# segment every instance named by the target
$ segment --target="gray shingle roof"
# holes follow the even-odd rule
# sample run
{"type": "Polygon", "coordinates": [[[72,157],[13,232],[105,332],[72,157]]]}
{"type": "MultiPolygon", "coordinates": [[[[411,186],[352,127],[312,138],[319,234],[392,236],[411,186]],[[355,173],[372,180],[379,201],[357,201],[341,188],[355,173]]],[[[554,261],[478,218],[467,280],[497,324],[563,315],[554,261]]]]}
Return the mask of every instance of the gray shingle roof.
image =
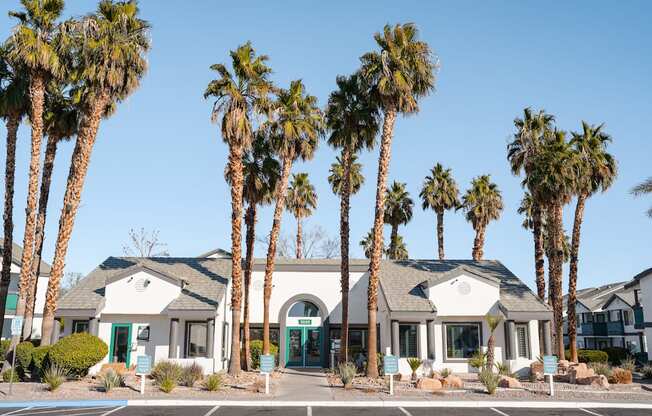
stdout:
{"type": "Polygon", "coordinates": [[[95,309],[104,301],[104,290],[107,279],[129,268],[140,265],[187,282],[180,295],[168,305],[168,309],[179,310],[195,310],[216,309],[219,301],[224,295],[228,278],[231,272],[231,261],[227,259],[199,258],[172,258],[168,257],[148,258],[141,258],[109,257],[73,288],[59,301],[58,309],[95,309]]]}
{"type": "MultiPolygon", "coordinates": [[[[624,281],[603,285],[598,287],[586,288],[577,292],[577,301],[583,305],[591,311],[598,311],[602,309],[604,304],[610,299],[613,294],[617,293],[622,294],[628,292],[622,289],[628,281],[624,281]]],[[[564,304],[564,310],[567,310],[567,301],[568,295],[565,295],[563,300],[564,304]]],[[[624,295],[624,299],[628,299],[628,295],[624,295]]],[[[631,292],[631,297],[633,301],[633,292],[631,292]]]]}
{"type": "MultiPolygon", "coordinates": [[[[12,262],[13,262],[20,267],[22,264],[22,258],[23,250],[21,246],[13,242],[12,245],[12,262]]],[[[49,264],[41,260],[40,271],[40,276],[49,276],[51,268],[49,264]]],[[[0,256],[2,255],[3,249],[3,244],[4,240],[0,237],[0,256]]]]}

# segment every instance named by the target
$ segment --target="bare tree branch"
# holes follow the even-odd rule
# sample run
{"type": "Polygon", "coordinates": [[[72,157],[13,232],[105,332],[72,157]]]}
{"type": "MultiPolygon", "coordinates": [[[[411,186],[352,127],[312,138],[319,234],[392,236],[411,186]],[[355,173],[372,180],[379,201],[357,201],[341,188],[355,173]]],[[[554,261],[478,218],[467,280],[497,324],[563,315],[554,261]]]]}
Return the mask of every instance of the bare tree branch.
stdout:
{"type": "Polygon", "coordinates": [[[126,257],[168,257],[167,244],[160,241],[158,230],[153,230],[151,233],[146,231],[142,226],[139,231],[135,231],[132,227],[129,232],[129,243],[123,245],[123,251],[126,257]]]}

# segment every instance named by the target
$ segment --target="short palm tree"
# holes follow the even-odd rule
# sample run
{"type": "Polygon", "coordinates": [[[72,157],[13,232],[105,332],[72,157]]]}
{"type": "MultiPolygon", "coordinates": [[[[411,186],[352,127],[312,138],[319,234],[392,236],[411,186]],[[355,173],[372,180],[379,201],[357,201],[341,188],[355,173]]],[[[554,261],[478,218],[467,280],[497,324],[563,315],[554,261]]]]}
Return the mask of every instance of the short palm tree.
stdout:
{"type": "MultiPolygon", "coordinates": [[[[638,196],[646,194],[652,194],[652,176],[644,181],[633,188],[631,192],[634,196],[638,196]]],[[[647,211],[647,215],[652,218],[652,208],[651,208],[647,211]]]]}
{"type": "MultiPolygon", "coordinates": [[[[372,250],[370,261],[370,270],[368,290],[368,345],[373,346],[377,344],[376,317],[379,272],[380,268],[384,214],[384,201],[394,127],[397,114],[410,114],[419,111],[418,101],[434,90],[436,63],[428,44],[418,39],[418,30],[414,24],[385,25],[382,33],[375,33],[374,38],[379,50],[367,53],[362,56],[360,73],[365,82],[371,89],[372,95],[384,114],[378,168],[372,250]]],[[[367,369],[367,375],[373,378],[379,377],[377,366],[371,364],[367,369]]],[[[375,348],[369,348],[368,362],[377,362],[377,352],[375,348]]]]}
{"type": "Polygon", "coordinates": [[[354,74],[348,77],[340,76],[336,78],[337,89],[330,94],[326,112],[326,121],[329,131],[328,144],[337,149],[341,149],[341,155],[331,167],[331,174],[328,179],[334,193],[340,196],[340,234],[342,313],[342,320],[340,361],[345,362],[348,358],[348,304],[349,282],[349,245],[350,231],[349,222],[350,196],[359,190],[364,180],[361,171],[361,164],[357,162],[357,153],[365,149],[372,149],[375,144],[375,140],[379,127],[378,108],[372,101],[368,91],[359,74],[354,74]]]}
{"type": "MultiPolygon", "coordinates": [[[[44,125],[44,115],[46,83],[48,79],[61,77],[63,70],[57,49],[58,37],[58,20],[64,8],[64,0],[21,0],[23,11],[10,11],[9,15],[17,19],[18,24],[8,42],[7,59],[26,73],[29,82],[28,89],[30,107],[29,111],[31,124],[31,153],[27,194],[25,227],[23,237],[23,247],[19,285],[19,295],[16,310],[16,316],[24,316],[27,303],[27,294],[30,289],[30,278],[37,218],[37,206],[41,150],[44,125]]],[[[16,344],[19,337],[15,336],[12,340],[12,345],[16,344]]]]}
{"type": "Polygon", "coordinates": [[[264,282],[263,345],[263,354],[269,354],[269,310],[272,288],[272,279],[283,210],[285,205],[289,178],[293,162],[298,159],[307,160],[312,158],[317,147],[319,138],[323,132],[324,124],[323,115],[317,104],[317,98],[306,93],[303,83],[299,80],[291,81],[290,88],[279,90],[276,101],[272,104],[273,117],[266,126],[268,130],[274,152],[281,161],[281,172],[274,196],[275,203],[273,221],[269,241],[265,270],[264,282]]]}
{"type": "Polygon", "coordinates": [[[385,252],[388,258],[394,260],[407,260],[409,257],[408,249],[401,235],[396,234],[393,238],[392,244],[389,246],[385,252]]]}
{"type": "MultiPolygon", "coordinates": [[[[11,270],[13,239],[13,210],[16,156],[17,132],[20,124],[29,109],[28,82],[24,75],[6,60],[6,51],[3,47],[0,51],[0,118],[5,120],[7,132],[6,145],[3,228],[2,261],[0,284],[0,310],[5,310],[6,301],[11,278],[11,270]]],[[[0,332],[3,328],[4,320],[0,320],[0,332]]]]}
{"type": "Polygon", "coordinates": [[[582,121],[582,133],[572,133],[571,143],[579,158],[577,187],[576,191],[577,199],[572,236],[569,271],[569,283],[567,312],[568,316],[568,332],[571,361],[578,362],[577,349],[576,300],[579,252],[581,227],[586,200],[599,191],[605,191],[611,186],[617,175],[617,168],[615,158],[605,150],[612,138],[603,131],[603,125],[594,126],[582,121]]]}
{"type": "MultiPolygon", "coordinates": [[[[553,127],[554,117],[542,110],[534,114],[530,108],[525,108],[523,112],[523,118],[515,118],[514,123],[516,130],[513,141],[507,146],[507,157],[510,163],[512,172],[515,176],[522,173],[527,176],[531,170],[532,159],[545,139],[549,136],[553,127]]],[[[545,267],[542,223],[543,215],[541,204],[531,197],[530,215],[532,220],[530,228],[533,234],[535,271],[537,292],[540,299],[545,299],[545,267]]]]}
{"type": "MultiPolygon", "coordinates": [[[[244,152],[250,148],[254,137],[252,119],[256,113],[264,113],[268,107],[268,96],[272,89],[272,84],[269,78],[272,69],[265,62],[269,59],[264,55],[257,56],[251,44],[249,42],[230,52],[232,71],[222,64],[214,64],[210,68],[218,73],[218,78],[209,83],[204,93],[205,98],[211,97],[215,99],[212,114],[212,119],[220,122],[222,139],[229,147],[228,167],[231,185],[232,225],[231,236],[232,250],[232,278],[231,309],[234,328],[239,328],[242,299],[241,224],[243,208],[243,165],[242,160],[244,152]]],[[[233,330],[231,340],[231,358],[229,362],[229,374],[235,375],[241,371],[239,330],[233,330]]]]}
{"type": "Polygon", "coordinates": [[[496,315],[487,314],[485,317],[488,327],[489,327],[490,335],[487,342],[486,369],[493,372],[495,357],[495,331],[502,320],[502,316],[496,315]]]}
{"type": "Polygon", "coordinates": [[[296,258],[299,259],[303,258],[302,247],[303,243],[302,238],[302,220],[310,216],[317,205],[317,195],[314,186],[309,182],[308,173],[298,173],[293,175],[292,179],[288,188],[286,198],[286,208],[295,218],[297,222],[296,249],[296,258]]]}
{"type": "Polygon", "coordinates": [[[431,170],[429,175],[425,178],[420,194],[423,210],[432,209],[437,214],[437,229],[438,255],[440,260],[445,259],[444,242],[444,211],[454,209],[460,204],[458,187],[451,173],[451,169],[446,169],[438,162],[431,170]]]}
{"type": "Polygon", "coordinates": [[[473,179],[471,183],[471,188],[467,190],[462,199],[462,203],[459,207],[466,212],[466,219],[471,223],[476,234],[472,252],[472,258],[477,261],[482,260],[483,256],[486,229],[490,221],[499,219],[503,208],[503,202],[501,194],[496,184],[491,181],[490,175],[483,175],[473,179]]]}
{"type": "Polygon", "coordinates": [[[394,181],[390,187],[386,192],[385,199],[384,223],[391,225],[391,232],[390,243],[388,253],[390,259],[397,259],[393,257],[398,251],[396,246],[398,243],[398,226],[407,224],[411,220],[413,213],[413,207],[414,203],[406,189],[406,184],[394,181]]]}
{"type": "Polygon", "coordinates": [[[68,247],[81,197],[84,182],[88,169],[93,148],[102,117],[107,116],[107,108],[127,98],[138,86],[147,69],[145,54],[149,49],[150,44],[148,36],[149,24],[138,17],[139,11],[136,0],[124,2],[115,2],[111,0],[101,0],[96,12],[86,17],[81,24],[74,25],[76,38],[74,42],[76,59],[81,65],[76,75],[83,91],[79,129],[73,153],[64,196],[63,209],[60,216],[53,263],[47,289],[42,328],[42,345],[49,345],[51,338],[60,285],[63,274],[68,247]]]}
{"type": "Polygon", "coordinates": [[[421,366],[423,362],[424,361],[416,357],[411,357],[407,358],[408,366],[409,364],[412,374],[411,372],[411,377],[412,381],[416,381],[417,379],[417,371],[421,366]]]}
{"type": "Polygon", "coordinates": [[[562,280],[563,252],[563,206],[569,202],[577,187],[578,158],[562,131],[555,131],[552,136],[544,142],[538,152],[532,159],[532,168],[524,180],[525,186],[531,191],[533,196],[544,208],[547,214],[546,227],[549,251],[548,262],[549,269],[550,299],[553,309],[555,324],[555,343],[554,352],[564,357],[563,325],[562,280]]]}

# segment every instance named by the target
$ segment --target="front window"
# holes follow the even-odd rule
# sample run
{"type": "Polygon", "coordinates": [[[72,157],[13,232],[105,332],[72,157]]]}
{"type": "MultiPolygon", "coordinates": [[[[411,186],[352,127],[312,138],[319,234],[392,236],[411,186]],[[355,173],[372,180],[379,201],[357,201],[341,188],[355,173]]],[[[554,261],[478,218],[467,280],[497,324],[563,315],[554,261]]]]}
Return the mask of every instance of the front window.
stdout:
{"type": "Polygon", "coordinates": [[[520,324],[516,326],[518,349],[518,357],[529,358],[530,354],[529,339],[528,332],[528,326],[525,324],[520,324]]]}
{"type": "Polygon", "coordinates": [[[74,322],[73,320],[72,332],[75,333],[89,332],[89,321],[87,320],[75,320],[74,322]]]}
{"type": "MultiPolygon", "coordinates": [[[[263,327],[250,327],[250,340],[256,340],[263,341],[263,327]]],[[[270,327],[270,343],[275,344],[273,345],[279,346],[279,327],[270,327]]],[[[243,332],[241,332],[241,340],[243,337],[243,332]]]]}
{"type": "Polygon", "coordinates": [[[480,349],[480,323],[474,323],[472,324],[445,324],[446,346],[447,359],[467,359],[469,358],[480,349]]]}
{"type": "Polygon", "coordinates": [[[632,315],[629,310],[624,310],[623,312],[623,316],[624,324],[627,325],[631,325],[633,324],[632,319],[632,315]]]}
{"type": "Polygon", "coordinates": [[[186,322],[186,358],[202,357],[206,357],[207,327],[207,322],[186,322]]]}
{"type": "Polygon", "coordinates": [[[399,327],[399,347],[400,357],[404,358],[411,357],[417,357],[417,324],[400,324],[399,327]]]}
{"type": "Polygon", "coordinates": [[[305,301],[301,301],[294,304],[290,309],[288,313],[288,317],[319,317],[319,309],[317,306],[310,302],[305,301]]]}

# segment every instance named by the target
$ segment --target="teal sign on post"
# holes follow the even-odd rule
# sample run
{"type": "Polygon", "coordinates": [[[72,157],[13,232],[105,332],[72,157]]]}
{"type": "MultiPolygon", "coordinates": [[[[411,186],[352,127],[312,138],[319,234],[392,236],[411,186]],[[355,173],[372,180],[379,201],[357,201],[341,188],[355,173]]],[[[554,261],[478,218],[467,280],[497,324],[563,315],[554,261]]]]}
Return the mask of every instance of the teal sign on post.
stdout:
{"type": "Polygon", "coordinates": [[[275,365],[275,359],[274,355],[260,355],[260,372],[269,374],[273,372],[275,365]]]}
{"type": "Polygon", "coordinates": [[[385,374],[387,375],[396,374],[399,372],[398,357],[393,355],[385,355],[383,361],[383,369],[385,374]]]}
{"type": "Polygon", "coordinates": [[[543,359],[543,369],[544,375],[555,375],[557,372],[557,357],[555,356],[550,355],[548,356],[544,356],[543,359]]]}
{"type": "Polygon", "coordinates": [[[144,374],[142,375],[149,374],[151,371],[151,357],[146,355],[141,355],[137,357],[136,370],[136,374],[144,374]]]}
{"type": "Polygon", "coordinates": [[[23,324],[24,318],[21,316],[17,316],[12,319],[11,328],[11,335],[14,336],[21,335],[22,331],[23,324]]]}

